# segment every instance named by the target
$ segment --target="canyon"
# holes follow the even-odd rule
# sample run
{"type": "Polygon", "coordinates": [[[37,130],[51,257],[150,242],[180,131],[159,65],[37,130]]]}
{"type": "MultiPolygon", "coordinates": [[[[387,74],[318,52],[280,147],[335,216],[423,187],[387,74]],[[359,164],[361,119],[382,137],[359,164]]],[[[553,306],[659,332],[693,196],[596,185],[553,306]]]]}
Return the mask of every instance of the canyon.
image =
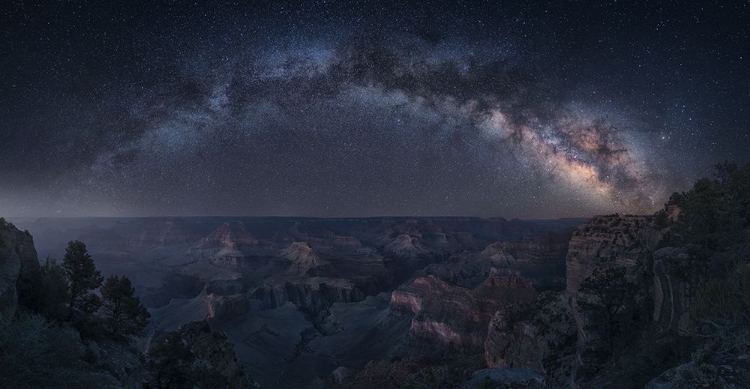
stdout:
{"type": "Polygon", "coordinates": [[[388,364],[395,358],[427,358],[431,361],[453,361],[485,353],[488,330],[499,310],[534,301],[540,292],[562,290],[565,286],[565,262],[570,236],[583,219],[544,220],[534,221],[468,218],[375,218],[351,219],[269,218],[150,218],[30,219],[12,220],[18,227],[31,231],[39,258],[61,258],[67,240],[83,240],[105,278],[112,274],[128,276],[152,317],[142,348],[158,335],[203,320],[233,344],[239,362],[262,387],[331,387],[335,375],[357,376],[374,363],[388,364]]]}
{"type": "MultiPolygon", "coordinates": [[[[696,266],[689,248],[675,244],[676,219],[663,217],[610,214],[592,218],[532,221],[470,218],[368,218],[362,219],[246,218],[22,219],[14,222],[27,231],[5,226],[0,235],[0,315],[11,318],[24,301],[39,270],[39,258],[60,258],[66,240],[84,241],[104,277],[114,274],[128,276],[152,318],[137,344],[143,354],[170,334],[178,334],[202,363],[220,368],[225,379],[242,387],[291,388],[366,388],[435,387],[570,388],[642,386],[647,380],[653,389],[684,380],[702,365],[674,365],[687,359],[685,340],[697,331],[691,317],[698,281],[685,276],[686,266],[696,266]],[[617,317],[618,333],[602,322],[617,317]]],[[[96,346],[127,361],[128,369],[111,373],[121,382],[138,382],[140,369],[136,357],[104,345],[96,346]]],[[[742,354],[725,365],[745,371],[742,354]]]]}

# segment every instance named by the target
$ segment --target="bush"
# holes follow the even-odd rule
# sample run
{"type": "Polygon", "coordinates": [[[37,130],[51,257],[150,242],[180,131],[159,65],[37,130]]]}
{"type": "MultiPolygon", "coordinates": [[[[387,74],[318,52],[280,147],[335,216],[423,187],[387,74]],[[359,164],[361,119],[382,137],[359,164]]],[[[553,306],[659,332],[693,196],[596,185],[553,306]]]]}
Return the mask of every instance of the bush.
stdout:
{"type": "Polygon", "coordinates": [[[101,293],[103,301],[102,305],[102,309],[104,316],[104,324],[110,334],[116,337],[139,334],[148,324],[150,319],[150,315],[146,308],[142,305],[139,298],[135,296],[135,292],[130,280],[126,277],[110,276],[101,288],[101,293]]]}
{"type": "Polygon", "coordinates": [[[733,315],[742,310],[750,307],[750,265],[746,264],[738,264],[729,273],[726,279],[721,279],[715,278],[710,280],[699,290],[695,299],[691,306],[691,315],[699,324],[704,321],[709,321],[722,323],[733,319],[733,315]]]}
{"type": "Polygon", "coordinates": [[[89,366],[81,360],[85,349],[78,339],[77,333],[70,329],[66,329],[50,323],[39,314],[22,315],[14,321],[0,320],[0,371],[3,387],[19,389],[74,388],[99,388],[107,386],[107,376],[91,371],[89,366]]]}
{"type": "Polygon", "coordinates": [[[40,268],[40,282],[35,288],[37,300],[32,308],[37,312],[43,315],[50,321],[61,322],[67,317],[69,298],[70,300],[70,291],[65,277],[65,273],[62,267],[52,258],[47,258],[45,262],[40,268]]]}

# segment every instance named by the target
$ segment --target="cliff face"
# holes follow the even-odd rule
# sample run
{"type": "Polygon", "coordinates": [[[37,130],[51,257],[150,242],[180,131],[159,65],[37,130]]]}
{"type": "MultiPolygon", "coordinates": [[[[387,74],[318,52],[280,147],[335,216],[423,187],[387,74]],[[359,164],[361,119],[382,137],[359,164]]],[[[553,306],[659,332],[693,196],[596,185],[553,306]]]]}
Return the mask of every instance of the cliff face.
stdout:
{"type": "Polygon", "coordinates": [[[283,306],[286,302],[290,302],[312,314],[317,314],[330,308],[336,302],[355,302],[364,300],[365,296],[352,282],[341,279],[309,278],[301,278],[296,280],[287,280],[276,283],[270,280],[265,283],[250,294],[252,299],[261,301],[262,309],[271,309],[283,306]]]}
{"type": "Polygon", "coordinates": [[[285,260],[288,264],[287,274],[297,276],[303,276],[307,274],[309,270],[320,266],[324,263],[317,254],[310,246],[307,242],[293,242],[289,247],[281,251],[279,257],[285,260]]]}
{"type": "Polygon", "coordinates": [[[687,260],[687,250],[670,247],[664,247],[653,253],[654,305],[653,320],[659,323],[663,330],[672,330],[682,334],[687,332],[688,328],[690,305],[690,284],[681,277],[676,276],[671,269],[676,264],[687,260]]]}
{"type": "Polygon", "coordinates": [[[0,220],[0,318],[12,317],[16,312],[19,301],[32,292],[32,283],[39,273],[39,264],[36,250],[31,236],[27,233],[20,231],[11,224],[7,224],[4,220],[0,220]]]}
{"type": "Polygon", "coordinates": [[[204,299],[206,306],[207,319],[211,322],[212,325],[216,323],[218,324],[227,322],[239,316],[246,314],[251,311],[251,305],[249,300],[243,295],[239,295],[225,296],[213,294],[208,294],[204,299]]]}
{"type": "Polygon", "coordinates": [[[584,279],[590,276],[598,265],[605,268],[614,267],[633,267],[642,256],[653,250],[660,238],[659,232],[651,227],[652,217],[648,216],[616,215],[596,216],[585,224],[579,227],[573,234],[570,242],[566,259],[566,278],[567,282],[566,291],[570,293],[576,293],[584,279]]]}
{"type": "Polygon", "coordinates": [[[428,352],[441,352],[448,350],[468,355],[482,352],[489,322],[494,312],[506,305],[532,301],[536,297],[536,292],[530,282],[516,276],[505,276],[497,275],[490,277],[482,284],[476,288],[472,289],[451,285],[440,279],[431,275],[426,277],[421,277],[393,292],[390,307],[395,311],[414,313],[409,334],[409,342],[412,347],[428,352]]]}
{"type": "Polygon", "coordinates": [[[487,338],[485,342],[485,361],[489,367],[514,368],[528,368],[548,376],[548,383],[556,386],[565,387],[573,386],[576,367],[575,349],[577,332],[574,314],[564,294],[546,292],[522,312],[511,309],[497,311],[489,325],[487,338]]]}
{"type": "Polygon", "coordinates": [[[189,251],[189,256],[197,258],[207,258],[211,263],[215,265],[232,269],[240,269],[244,267],[247,251],[259,245],[259,242],[240,225],[232,225],[225,223],[207,236],[201,239],[200,244],[189,251]]]}
{"type": "Polygon", "coordinates": [[[398,236],[391,242],[384,246],[385,252],[397,256],[397,257],[412,258],[428,252],[421,244],[418,237],[412,236],[408,234],[402,234],[398,236]]]}
{"type": "MultiPolygon", "coordinates": [[[[624,267],[629,271],[644,262],[654,250],[660,238],[660,232],[652,227],[652,218],[648,216],[608,215],[596,217],[579,227],[573,232],[566,257],[566,290],[562,293],[545,293],[529,306],[518,311],[498,309],[489,325],[487,340],[484,345],[486,363],[492,367],[529,368],[547,376],[549,384],[562,387],[578,387],[576,372],[580,367],[589,368],[591,351],[601,348],[598,334],[592,333],[589,325],[591,318],[577,305],[588,297],[579,293],[580,284],[599,267],[604,269],[624,267]]],[[[680,321],[671,305],[675,301],[681,306],[679,298],[671,298],[676,293],[669,287],[680,288],[663,270],[655,280],[664,280],[666,297],[658,304],[661,308],[658,315],[671,317],[666,322],[680,321]]],[[[657,262],[655,270],[666,269],[657,262]]]]}

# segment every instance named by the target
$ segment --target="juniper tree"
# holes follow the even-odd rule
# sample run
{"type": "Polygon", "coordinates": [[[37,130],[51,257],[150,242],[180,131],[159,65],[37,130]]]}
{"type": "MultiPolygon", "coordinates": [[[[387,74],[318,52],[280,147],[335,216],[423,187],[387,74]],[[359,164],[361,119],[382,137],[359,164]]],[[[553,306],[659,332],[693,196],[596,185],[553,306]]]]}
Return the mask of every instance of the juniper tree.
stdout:
{"type": "Polygon", "coordinates": [[[87,320],[92,314],[98,310],[101,304],[101,299],[92,292],[101,286],[103,279],[99,270],[96,269],[93,259],[88,252],[84,243],[79,241],[72,241],[68,243],[62,265],[62,267],[70,287],[70,291],[68,307],[68,320],[77,323],[87,320]]]}
{"type": "Polygon", "coordinates": [[[146,308],[142,305],[138,297],[134,296],[135,291],[130,280],[126,277],[111,276],[105,282],[101,288],[102,301],[102,308],[104,316],[104,323],[106,328],[111,334],[116,336],[127,335],[134,335],[140,333],[149,323],[150,315],[146,308]]]}

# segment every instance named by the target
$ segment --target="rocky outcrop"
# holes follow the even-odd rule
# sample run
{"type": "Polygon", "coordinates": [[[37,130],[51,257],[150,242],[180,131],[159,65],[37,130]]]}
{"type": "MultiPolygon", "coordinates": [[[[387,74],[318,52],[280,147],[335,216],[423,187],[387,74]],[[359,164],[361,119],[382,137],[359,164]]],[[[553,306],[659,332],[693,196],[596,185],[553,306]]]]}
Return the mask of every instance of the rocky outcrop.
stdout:
{"type": "Polygon", "coordinates": [[[543,294],[533,303],[526,307],[520,308],[513,307],[497,311],[489,325],[487,338],[485,342],[485,360],[488,366],[506,368],[527,368],[548,377],[548,382],[562,387],[571,386],[575,375],[575,363],[576,327],[572,310],[564,294],[547,292],[543,294]]]}
{"type": "Polygon", "coordinates": [[[687,261],[688,257],[686,250],[670,247],[665,247],[653,252],[654,301],[653,320],[659,323],[664,330],[672,330],[684,335],[688,331],[690,304],[690,284],[683,278],[675,275],[675,269],[679,262],[687,261]]]}
{"type": "Polygon", "coordinates": [[[465,354],[481,352],[482,345],[486,329],[486,324],[489,320],[489,312],[481,312],[469,289],[451,285],[433,276],[419,278],[393,292],[390,306],[393,311],[409,312],[415,315],[412,321],[409,337],[410,343],[418,347],[433,348],[435,353],[446,347],[465,354]]]}
{"type": "Polygon", "coordinates": [[[428,252],[419,242],[419,238],[406,234],[402,234],[395,237],[397,238],[385,246],[385,252],[399,257],[412,258],[428,252]]]}
{"type": "Polygon", "coordinates": [[[255,388],[260,387],[250,379],[239,363],[232,344],[225,335],[212,331],[207,321],[199,321],[182,325],[177,332],[195,358],[194,365],[204,366],[216,371],[229,381],[230,388],[242,389],[249,388],[255,388]]]}
{"type": "Polygon", "coordinates": [[[480,253],[464,253],[456,254],[441,262],[428,265],[424,270],[418,272],[417,275],[434,275],[450,283],[471,288],[475,287],[489,276],[497,273],[519,275],[524,278],[531,281],[535,288],[539,290],[561,290],[565,288],[565,261],[570,233],[550,234],[541,237],[526,239],[522,241],[496,242],[486,246],[480,253]]]}
{"type": "Polygon", "coordinates": [[[215,265],[232,269],[242,269],[245,265],[245,259],[249,250],[257,246],[259,242],[239,224],[232,225],[228,223],[224,224],[212,232],[207,236],[201,239],[200,244],[189,251],[189,256],[197,258],[207,258],[211,263],[215,265]]]}
{"type": "Polygon", "coordinates": [[[516,276],[495,275],[489,278],[475,290],[452,285],[434,276],[420,277],[393,292],[390,306],[393,311],[409,312],[415,315],[412,321],[409,337],[409,341],[412,346],[424,352],[442,352],[449,350],[467,355],[482,352],[488,324],[494,312],[504,305],[531,301],[537,295],[531,283],[516,276]]]}
{"type": "Polygon", "coordinates": [[[626,268],[626,277],[631,277],[645,263],[648,256],[654,249],[661,237],[660,231],[653,227],[653,217],[647,216],[623,215],[615,214],[595,217],[578,228],[572,235],[566,260],[567,280],[566,293],[576,327],[575,365],[590,373],[603,368],[601,355],[607,355],[607,346],[602,340],[602,334],[593,331],[590,325],[593,319],[588,311],[581,308],[583,302],[592,302],[594,297],[579,293],[580,284],[593,274],[595,269],[626,268]]]}
{"type": "Polygon", "coordinates": [[[419,357],[408,357],[404,358],[396,358],[385,360],[371,361],[362,369],[353,371],[348,369],[344,371],[337,369],[339,377],[345,374],[342,380],[335,376],[331,377],[331,381],[333,388],[360,389],[395,389],[402,388],[404,382],[408,379],[409,375],[418,371],[428,365],[428,362],[419,357]]]}
{"type": "MultiPolygon", "coordinates": [[[[634,270],[652,252],[660,238],[660,233],[652,227],[651,216],[614,215],[595,217],[575,230],[572,234],[565,259],[566,289],[563,293],[546,293],[526,307],[497,310],[490,324],[485,345],[485,358],[488,366],[506,368],[526,368],[545,376],[548,384],[557,387],[577,387],[576,376],[578,368],[588,363],[587,355],[598,346],[596,334],[591,334],[587,324],[591,320],[578,307],[578,302],[588,297],[578,293],[581,283],[598,268],[623,267],[634,270]]],[[[551,253],[563,246],[557,244],[553,236],[545,242],[540,242],[546,249],[519,246],[513,242],[503,242],[485,250],[487,256],[502,251],[510,253],[516,260],[525,254],[528,262],[533,263],[534,251],[551,253]]]]}
{"type": "Polygon", "coordinates": [[[476,371],[468,381],[463,385],[462,389],[496,388],[513,389],[517,388],[538,389],[546,388],[545,377],[530,369],[522,368],[489,368],[476,371]]]}
{"type": "Polygon", "coordinates": [[[660,232],[650,227],[653,218],[649,216],[615,215],[597,216],[578,228],[573,234],[570,242],[566,259],[566,277],[567,281],[566,292],[571,293],[576,293],[584,279],[590,276],[596,267],[623,267],[632,268],[641,259],[656,246],[660,238],[660,232]]]}
{"type": "Polygon", "coordinates": [[[480,257],[488,260],[493,266],[502,267],[509,267],[515,264],[516,260],[513,256],[506,251],[506,245],[502,242],[496,242],[489,245],[480,253],[480,257]]]}
{"type": "Polygon", "coordinates": [[[13,316],[18,308],[19,300],[23,301],[28,298],[33,291],[34,280],[39,276],[39,264],[32,237],[28,232],[19,231],[15,226],[0,218],[0,318],[8,318],[13,316]]]}
{"type": "Polygon", "coordinates": [[[212,323],[224,323],[251,311],[251,307],[250,301],[244,295],[224,296],[213,294],[209,294],[204,297],[207,308],[207,319],[212,323]]]}
{"type": "Polygon", "coordinates": [[[646,389],[714,388],[750,388],[750,343],[749,339],[750,331],[746,321],[742,321],[729,328],[725,328],[725,332],[709,338],[701,345],[691,353],[690,360],[677,366],[667,370],[651,380],[645,385],[646,389]]]}
{"type": "Polygon", "coordinates": [[[280,280],[276,282],[268,280],[250,294],[252,299],[261,301],[262,309],[270,309],[280,307],[289,301],[309,313],[316,314],[327,310],[336,302],[356,302],[364,300],[365,296],[352,282],[341,279],[315,278],[301,278],[293,280],[280,280]]]}
{"type": "Polygon", "coordinates": [[[307,242],[294,242],[280,253],[279,257],[288,262],[288,268],[286,274],[293,275],[303,276],[307,274],[309,270],[320,266],[324,263],[310,246],[307,242]]]}
{"type": "Polygon", "coordinates": [[[724,365],[718,366],[706,364],[697,364],[691,361],[668,370],[651,380],[645,385],[644,389],[671,389],[694,388],[704,387],[711,388],[744,388],[749,382],[731,382],[736,380],[737,376],[743,373],[747,374],[748,369],[746,365],[743,371],[735,371],[735,367],[730,365],[724,365]]]}
{"type": "Polygon", "coordinates": [[[520,303],[531,302],[537,297],[537,293],[531,282],[519,276],[512,274],[505,274],[502,272],[497,272],[489,277],[479,286],[472,290],[472,294],[480,306],[502,306],[520,303]]]}

